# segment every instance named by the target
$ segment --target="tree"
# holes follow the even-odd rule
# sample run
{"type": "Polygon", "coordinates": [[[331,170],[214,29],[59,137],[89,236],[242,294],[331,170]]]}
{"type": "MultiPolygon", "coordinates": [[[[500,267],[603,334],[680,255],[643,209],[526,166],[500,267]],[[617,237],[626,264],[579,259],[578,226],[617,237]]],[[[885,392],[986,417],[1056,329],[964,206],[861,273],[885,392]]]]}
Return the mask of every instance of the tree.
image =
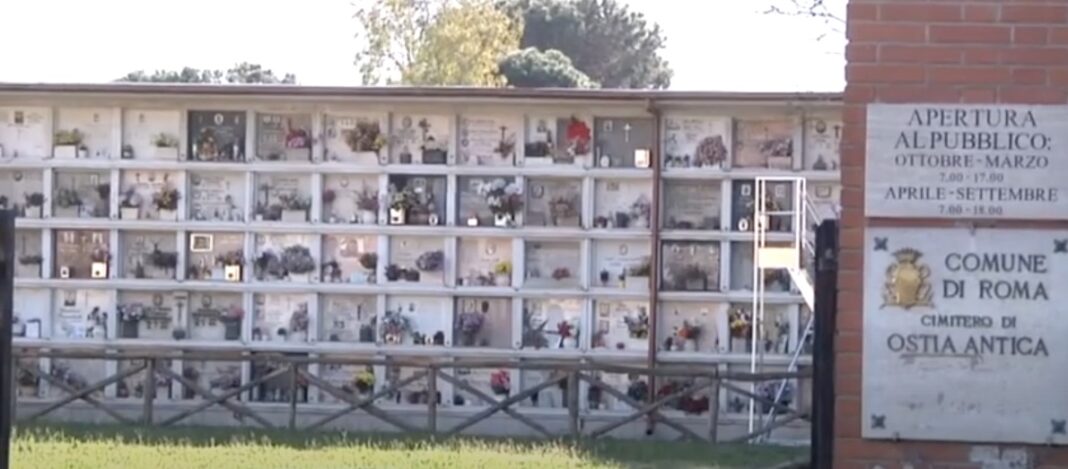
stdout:
{"type": "Polygon", "coordinates": [[[524,29],[520,47],[525,48],[533,47],[543,51],[557,50],[570,58],[575,67],[606,88],[667,88],[673,75],[668,63],[659,55],[666,44],[658,25],[648,23],[642,14],[631,11],[614,0],[498,0],[498,7],[523,23],[524,29]]]}
{"type": "Polygon", "coordinates": [[[585,74],[574,67],[570,59],[559,50],[550,50],[543,52],[533,48],[527,48],[510,53],[499,62],[499,73],[506,78],[509,85],[524,88],[545,87],[568,88],[596,88],[600,85],[595,83],[585,74]]]}
{"type": "Polygon", "coordinates": [[[366,43],[363,49],[357,52],[355,60],[360,72],[363,84],[371,85],[394,82],[394,77],[402,76],[413,62],[424,41],[424,35],[432,20],[441,0],[364,0],[354,16],[360,28],[356,35],[366,43]]]}
{"type": "Polygon", "coordinates": [[[457,4],[447,6],[440,11],[425,33],[424,41],[416,51],[414,59],[402,76],[404,83],[414,85],[439,85],[500,86],[504,82],[498,71],[498,62],[504,55],[518,47],[521,26],[516,25],[507,15],[496,9],[488,0],[459,0],[457,4]]]}
{"type": "Polygon", "coordinates": [[[490,0],[364,0],[365,5],[358,10],[355,16],[360,26],[359,36],[366,41],[364,48],[357,53],[356,60],[364,85],[399,82],[412,85],[479,86],[500,86],[503,81],[497,72],[497,63],[502,56],[518,47],[520,27],[511,18],[494,8],[490,0]]]}
{"type": "MultiPolygon", "coordinates": [[[[820,21],[829,27],[829,32],[836,34],[843,34],[846,22],[844,18],[833,11],[828,6],[825,0],[780,0],[769,6],[765,12],[767,14],[774,14],[807,18],[820,21]]],[[[823,33],[816,40],[820,40],[827,36],[828,33],[823,33]]]]}
{"type": "Polygon", "coordinates": [[[295,75],[288,73],[281,78],[277,77],[271,69],[265,69],[259,64],[243,62],[233,66],[225,72],[219,70],[199,69],[184,67],[179,71],[157,70],[150,75],[142,70],[129,73],[116,81],[123,82],[191,83],[198,83],[219,84],[223,83],[236,84],[297,84],[295,75]]]}

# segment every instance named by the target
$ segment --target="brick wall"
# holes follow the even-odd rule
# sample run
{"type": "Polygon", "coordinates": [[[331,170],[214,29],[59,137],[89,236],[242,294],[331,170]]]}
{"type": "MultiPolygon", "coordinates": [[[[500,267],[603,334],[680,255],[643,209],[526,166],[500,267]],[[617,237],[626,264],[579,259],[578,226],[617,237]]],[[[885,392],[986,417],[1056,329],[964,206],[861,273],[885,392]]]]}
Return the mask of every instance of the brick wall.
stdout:
{"type": "Polygon", "coordinates": [[[863,226],[902,225],[904,221],[891,222],[864,219],[865,108],[868,102],[900,102],[1064,104],[1068,101],[1068,0],[850,0],[848,5],[846,71],[842,173],[843,182],[842,249],[837,346],[835,468],[931,468],[1068,467],[1068,449],[975,444],[892,442],[861,439],[862,264],[863,226]]]}

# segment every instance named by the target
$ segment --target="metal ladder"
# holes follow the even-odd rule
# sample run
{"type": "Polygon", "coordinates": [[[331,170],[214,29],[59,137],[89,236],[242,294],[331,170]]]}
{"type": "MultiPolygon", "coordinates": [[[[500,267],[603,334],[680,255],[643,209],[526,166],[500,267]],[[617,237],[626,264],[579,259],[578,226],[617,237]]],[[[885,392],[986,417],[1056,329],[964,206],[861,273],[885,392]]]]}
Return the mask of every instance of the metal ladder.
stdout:
{"type": "MultiPolygon", "coordinates": [[[[795,340],[787,371],[796,371],[805,344],[814,331],[814,287],[810,270],[813,265],[815,247],[814,232],[808,225],[813,221],[819,221],[820,216],[808,199],[806,179],[799,177],[759,177],[755,179],[753,221],[754,244],[753,251],[752,347],[749,372],[756,373],[763,370],[764,349],[762,345],[765,316],[765,291],[764,278],[766,270],[786,270],[809,311],[805,326],[795,340]],[[791,206],[786,208],[778,207],[768,211],[768,183],[789,183],[792,191],[791,206]],[[768,229],[773,219],[788,220],[791,225],[790,242],[768,246],[768,229]]],[[[766,420],[773,424],[776,415],[774,406],[765,415],[756,413],[756,399],[750,398],[748,426],[750,434],[766,420]]],[[[777,386],[773,402],[779,405],[790,381],[784,378],[777,386]]],[[[765,443],[771,436],[770,431],[752,441],[765,443]]],[[[750,392],[756,394],[758,390],[755,382],[750,384],[750,392]]]]}

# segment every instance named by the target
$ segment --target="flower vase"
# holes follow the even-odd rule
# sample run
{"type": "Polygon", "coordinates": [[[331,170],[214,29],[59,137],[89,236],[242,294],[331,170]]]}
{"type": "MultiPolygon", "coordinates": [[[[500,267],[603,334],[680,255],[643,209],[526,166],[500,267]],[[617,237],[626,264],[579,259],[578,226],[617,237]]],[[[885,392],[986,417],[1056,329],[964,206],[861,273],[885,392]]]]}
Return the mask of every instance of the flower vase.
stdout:
{"type": "Polygon", "coordinates": [[[158,212],[158,219],[164,221],[177,221],[177,210],[159,209],[158,212]]]}
{"type": "Polygon", "coordinates": [[[225,267],[213,267],[211,271],[211,280],[221,281],[225,279],[225,267]]]}
{"type": "Polygon", "coordinates": [[[683,346],[684,351],[694,352],[698,351],[698,345],[696,339],[686,339],[684,343],[684,348],[683,346]]]}
{"type": "Polygon", "coordinates": [[[377,214],[375,211],[367,210],[361,210],[359,214],[359,219],[361,224],[372,225],[377,224],[377,214]]]}
{"type": "Polygon", "coordinates": [[[402,208],[389,208],[389,225],[404,225],[406,222],[406,210],[402,208]]]}
{"type": "Polygon", "coordinates": [[[494,274],[494,285],[496,286],[507,287],[511,286],[511,274],[494,274]]]}
{"type": "Polygon", "coordinates": [[[53,218],[80,218],[80,206],[62,207],[58,206],[54,208],[53,218]]]}
{"type": "Polygon", "coordinates": [[[307,221],[307,211],[303,210],[283,210],[281,216],[281,221],[287,223],[303,223],[307,221]]]}
{"type": "Polygon", "coordinates": [[[296,273],[289,273],[288,276],[291,282],[298,283],[310,283],[310,273],[294,274],[296,273]]]}
{"type": "Polygon", "coordinates": [[[139,218],[139,214],[140,210],[136,207],[120,207],[120,219],[127,220],[135,220],[139,218]]]}
{"type": "Polygon", "coordinates": [[[174,161],[179,159],[179,151],[177,147],[154,147],[153,158],[159,160],[170,160],[174,161]]]}
{"type": "Polygon", "coordinates": [[[569,349],[578,349],[578,341],[577,337],[568,337],[563,339],[562,344],[562,348],[569,349]]]}
{"type": "Polygon", "coordinates": [[[41,218],[42,214],[42,206],[26,206],[23,210],[23,218],[32,218],[37,219],[41,218]]]}
{"type": "Polygon", "coordinates": [[[241,282],[241,272],[242,268],[241,265],[234,264],[236,265],[225,265],[223,275],[223,280],[230,282],[241,282]]]}
{"type": "Polygon", "coordinates": [[[54,147],[53,157],[57,159],[73,159],[77,158],[78,154],[78,150],[77,146],[73,145],[58,145],[54,147]]]}
{"type": "Polygon", "coordinates": [[[512,221],[513,217],[508,214],[498,213],[494,215],[494,226],[499,227],[507,227],[511,226],[512,221]]]}

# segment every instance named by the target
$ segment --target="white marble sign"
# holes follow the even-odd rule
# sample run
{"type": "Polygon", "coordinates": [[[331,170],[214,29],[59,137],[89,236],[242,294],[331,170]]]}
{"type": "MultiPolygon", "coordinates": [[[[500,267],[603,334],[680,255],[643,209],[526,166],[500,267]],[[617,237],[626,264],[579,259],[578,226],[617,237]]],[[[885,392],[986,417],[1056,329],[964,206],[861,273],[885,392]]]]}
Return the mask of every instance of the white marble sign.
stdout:
{"type": "Polygon", "coordinates": [[[1068,298],[1068,235],[1064,231],[967,229],[868,228],[865,253],[862,421],[864,438],[1068,444],[1068,401],[1063,390],[1068,389],[1068,320],[1065,309],[1068,298]]]}
{"type": "Polygon", "coordinates": [[[866,216],[873,217],[1031,219],[1063,219],[1068,217],[1068,179],[1062,176],[1068,172],[1068,147],[1064,140],[1068,132],[1068,106],[893,104],[871,104],[867,113],[866,216]]]}

